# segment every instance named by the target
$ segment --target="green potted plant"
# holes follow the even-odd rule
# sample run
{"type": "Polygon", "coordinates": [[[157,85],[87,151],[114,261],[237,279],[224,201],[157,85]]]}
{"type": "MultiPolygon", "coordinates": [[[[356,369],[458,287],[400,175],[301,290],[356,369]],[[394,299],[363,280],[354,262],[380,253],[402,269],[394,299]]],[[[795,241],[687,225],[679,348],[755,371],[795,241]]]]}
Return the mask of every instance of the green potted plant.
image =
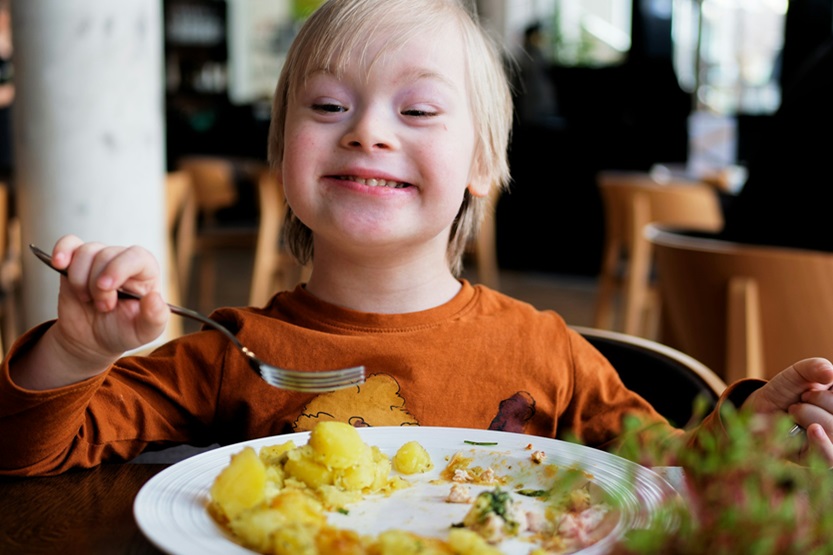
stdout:
{"type": "Polygon", "coordinates": [[[666,513],[647,529],[635,530],[628,534],[613,552],[617,555],[648,554],[698,555],[782,555],[786,554],[817,555],[833,553],[833,474],[821,457],[810,455],[799,464],[793,462],[804,440],[802,436],[793,437],[788,433],[793,423],[786,416],[765,422],[760,417],[728,407],[721,413],[726,432],[698,435],[699,449],[692,449],[683,437],[657,443],[635,433],[639,423],[631,422],[624,437],[621,454],[645,466],[682,466],[685,477],[683,503],[671,503],[662,510],[666,513]]]}

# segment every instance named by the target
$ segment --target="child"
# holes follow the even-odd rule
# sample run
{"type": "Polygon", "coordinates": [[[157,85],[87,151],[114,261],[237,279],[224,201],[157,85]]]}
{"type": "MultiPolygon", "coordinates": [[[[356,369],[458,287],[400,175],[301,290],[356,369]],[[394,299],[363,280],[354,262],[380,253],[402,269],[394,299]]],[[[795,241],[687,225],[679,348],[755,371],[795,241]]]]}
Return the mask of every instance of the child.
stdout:
{"type": "MultiPolygon", "coordinates": [[[[271,388],[252,371],[243,356],[218,332],[206,330],[174,340],[146,357],[118,357],[160,336],[170,315],[158,291],[161,272],[149,252],[139,247],[107,247],[68,235],[58,240],[52,251],[56,267],[68,269],[69,278],[61,278],[57,320],[31,329],[11,348],[0,373],[0,434],[4,437],[0,472],[21,475],[52,474],[109,461],[130,459],[144,451],[182,443],[209,445],[310,429],[318,420],[337,419],[357,426],[410,425],[488,428],[552,437],[571,433],[587,445],[609,447],[621,431],[621,416],[632,412],[657,422],[663,419],[640,397],[624,388],[610,364],[553,311],[544,311],[456,277],[464,244],[475,231],[488,190],[508,183],[506,152],[513,108],[500,56],[459,0],[330,0],[310,17],[291,48],[275,94],[269,156],[291,207],[287,234],[296,257],[315,262],[307,284],[277,295],[263,308],[222,308],[214,314],[260,357],[277,366],[313,371],[365,364],[369,375],[365,385],[316,396],[271,388]],[[118,287],[144,295],[142,301],[116,301],[118,287]]],[[[833,392],[833,365],[824,359],[807,359],[791,367],[766,384],[752,380],[731,386],[722,400],[742,401],[762,414],[788,411],[808,432],[809,441],[833,462],[833,392]]],[[[712,414],[702,426],[720,426],[720,418],[712,414]]]]}

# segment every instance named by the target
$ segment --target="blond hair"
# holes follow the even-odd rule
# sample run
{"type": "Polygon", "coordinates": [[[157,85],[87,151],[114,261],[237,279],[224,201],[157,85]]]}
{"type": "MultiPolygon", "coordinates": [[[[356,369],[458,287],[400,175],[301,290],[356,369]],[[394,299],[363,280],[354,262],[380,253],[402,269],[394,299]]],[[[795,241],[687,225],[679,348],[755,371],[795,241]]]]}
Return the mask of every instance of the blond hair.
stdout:
{"type": "MultiPolygon", "coordinates": [[[[285,141],[284,131],[287,107],[291,96],[297,92],[308,75],[317,70],[323,70],[341,76],[350,62],[365,59],[373,37],[385,32],[389,49],[400,48],[408,42],[448,21],[456,23],[463,41],[467,63],[467,84],[475,130],[475,145],[473,175],[488,182],[491,188],[505,189],[510,181],[507,150],[512,123],[512,103],[510,89],[498,43],[490,38],[479,24],[475,10],[460,0],[328,0],[312,14],[300,30],[289,51],[274,95],[268,147],[269,162],[274,168],[282,163],[285,141]]],[[[478,231],[489,197],[475,197],[467,190],[451,231],[446,258],[453,273],[459,276],[466,244],[478,231]]],[[[293,256],[302,264],[309,262],[313,254],[313,232],[287,208],[284,230],[284,238],[293,256]]]]}

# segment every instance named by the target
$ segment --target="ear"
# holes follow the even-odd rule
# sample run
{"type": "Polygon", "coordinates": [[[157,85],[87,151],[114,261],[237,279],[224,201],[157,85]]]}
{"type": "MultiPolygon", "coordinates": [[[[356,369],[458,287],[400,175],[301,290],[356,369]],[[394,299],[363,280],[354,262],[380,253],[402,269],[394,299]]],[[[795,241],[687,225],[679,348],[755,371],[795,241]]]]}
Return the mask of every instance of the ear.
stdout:
{"type": "Polygon", "coordinates": [[[483,171],[480,171],[480,168],[475,167],[472,171],[469,183],[467,186],[468,191],[475,197],[486,197],[489,193],[490,190],[493,185],[489,179],[485,176],[483,171]]]}
{"type": "Polygon", "coordinates": [[[478,183],[470,183],[467,188],[471,195],[479,198],[486,197],[489,193],[490,188],[490,184],[484,181],[478,183]]]}

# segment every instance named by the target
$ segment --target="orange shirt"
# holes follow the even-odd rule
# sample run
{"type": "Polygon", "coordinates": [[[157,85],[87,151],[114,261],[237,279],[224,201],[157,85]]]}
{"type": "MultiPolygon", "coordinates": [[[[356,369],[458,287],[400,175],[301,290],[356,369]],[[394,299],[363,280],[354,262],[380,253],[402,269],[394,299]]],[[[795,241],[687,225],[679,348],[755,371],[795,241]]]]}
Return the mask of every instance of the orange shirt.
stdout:
{"type": "Polygon", "coordinates": [[[626,389],[606,359],[552,311],[544,311],[484,287],[463,282],[462,290],[448,303],[426,311],[394,315],[361,313],[324,303],[301,288],[275,295],[265,308],[225,308],[214,313],[235,332],[243,343],[264,360],[287,369],[323,370],[364,364],[368,377],[364,385],[325,394],[301,394],[277,389],[263,382],[237,350],[215,330],[201,331],[172,341],[147,356],[124,357],[103,375],[58,389],[38,392],[21,389],[9,380],[8,364],[23,350],[30,348],[50,323],[29,331],[15,343],[0,372],[0,474],[54,474],[76,467],[90,467],[106,461],[129,460],[145,450],[185,443],[196,445],[225,444],[283,433],[309,430],[317,421],[334,419],[360,426],[443,426],[503,430],[556,438],[572,431],[586,444],[603,448],[618,436],[622,415],[632,411],[657,420],[663,420],[642,398],[626,389]]]}

